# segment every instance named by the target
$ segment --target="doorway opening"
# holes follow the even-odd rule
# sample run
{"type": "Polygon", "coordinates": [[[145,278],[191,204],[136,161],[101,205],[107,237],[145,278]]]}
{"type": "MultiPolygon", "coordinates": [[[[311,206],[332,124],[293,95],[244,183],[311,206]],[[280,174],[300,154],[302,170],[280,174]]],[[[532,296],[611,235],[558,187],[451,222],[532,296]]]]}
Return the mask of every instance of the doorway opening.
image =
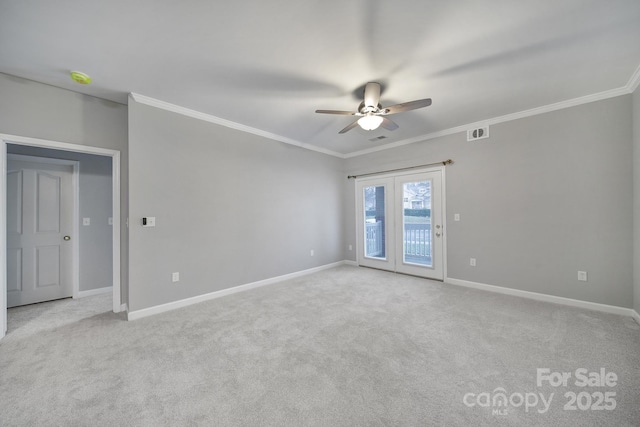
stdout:
{"type": "Polygon", "coordinates": [[[443,281],[446,265],[445,261],[444,210],[444,168],[433,168],[424,170],[384,175],[356,180],[356,198],[358,265],[413,275],[443,281]]]}
{"type": "MultiPolygon", "coordinates": [[[[87,157],[99,156],[95,159],[103,159],[108,158],[110,162],[110,176],[111,196],[109,217],[101,219],[102,222],[108,221],[111,245],[109,249],[111,261],[107,267],[109,280],[101,287],[86,290],[74,288],[73,297],[86,296],[104,292],[108,286],[111,292],[113,313],[120,312],[124,306],[121,300],[120,234],[121,230],[120,193],[120,151],[88,146],[71,144],[54,141],[0,134],[0,139],[3,143],[0,147],[0,162],[3,168],[0,180],[0,199],[2,203],[0,211],[0,308],[0,339],[4,336],[7,330],[7,259],[9,254],[7,250],[8,239],[7,228],[7,199],[8,195],[7,186],[8,179],[7,174],[8,150],[27,153],[31,150],[38,152],[56,152],[59,158],[87,157]]],[[[81,227],[80,218],[76,214],[74,227],[81,227]]],[[[78,266],[78,256],[73,256],[74,262],[78,266]]],[[[90,218],[83,218],[83,224],[87,223],[90,218]]],[[[62,239],[73,238],[65,234],[62,239]]],[[[51,255],[55,252],[50,249],[51,255]]],[[[56,264],[52,261],[48,264],[56,264]]],[[[75,232],[76,236],[80,233],[75,232]]]]}
{"type": "MultiPolygon", "coordinates": [[[[79,165],[78,161],[13,153],[20,146],[8,145],[6,177],[7,193],[6,197],[7,279],[7,308],[71,297],[78,297],[79,246],[78,217],[78,179],[79,165]]],[[[25,147],[40,155],[55,155],[59,152],[47,153],[44,149],[25,147]]]]}

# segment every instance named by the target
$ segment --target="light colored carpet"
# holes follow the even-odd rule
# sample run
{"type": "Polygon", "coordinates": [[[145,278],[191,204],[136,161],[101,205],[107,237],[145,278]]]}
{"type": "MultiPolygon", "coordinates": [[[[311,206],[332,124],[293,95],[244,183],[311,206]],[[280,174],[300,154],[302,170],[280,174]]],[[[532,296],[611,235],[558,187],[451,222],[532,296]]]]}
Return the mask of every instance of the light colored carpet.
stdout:
{"type": "Polygon", "coordinates": [[[110,312],[110,295],[34,305],[9,310],[9,333],[0,344],[0,425],[5,426],[410,426],[438,425],[461,426],[501,425],[524,426],[640,426],[640,326],[628,318],[446,285],[413,277],[342,265],[310,276],[233,295],[156,316],[129,322],[110,312]],[[567,386],[536,385],[536,368],[575,373],[576,369],[613,372],[619,379],[614,387],[576,387],[573,376],[567,386]],[[564,409],[566,392],[615,392],[615,410],[564,409]],[[491,412],[499,406],[466,406],[463,399],[476,404],[481,393],[497,394],[501,387],[514,403],[503,416],[491,412]],[[547,412],[540,413],[543,403],[526,411],[513,393],[555,394],[547,412]]]}

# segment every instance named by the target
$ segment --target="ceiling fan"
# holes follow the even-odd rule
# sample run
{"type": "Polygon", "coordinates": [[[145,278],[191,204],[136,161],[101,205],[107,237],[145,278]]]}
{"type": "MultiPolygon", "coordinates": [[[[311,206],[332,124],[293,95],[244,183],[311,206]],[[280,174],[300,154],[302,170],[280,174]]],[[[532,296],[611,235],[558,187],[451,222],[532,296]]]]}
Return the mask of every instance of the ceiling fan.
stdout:
{"type": "Polygon", "coordinates": [[[433,102],[430,98],[392,105],[388,107],[382,108],[379,102],[381,89],[380,83],[370,82],[366,84],[364,91],[364,100],[359,106],[356,112],[333,110],[316,110],[316,113],[359,116],[360,118],[340,131],[339,134],[345,133],[359,125],[363,130],[374,130],[381,126],[385,129],[392,131],[399,127],[396,123],[384,116],[430,106],[433,102]]]}

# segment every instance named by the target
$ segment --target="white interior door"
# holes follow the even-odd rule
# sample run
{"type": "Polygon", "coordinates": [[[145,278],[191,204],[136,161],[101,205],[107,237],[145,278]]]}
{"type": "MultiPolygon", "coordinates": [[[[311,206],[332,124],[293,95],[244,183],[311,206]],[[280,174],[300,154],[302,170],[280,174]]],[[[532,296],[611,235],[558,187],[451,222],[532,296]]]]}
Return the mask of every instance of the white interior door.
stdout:
{"type": "Polygon", "coordinates": [[[358,258],[359,265],[435,279],[443,280],[444,270],[443,180],[441,168],[417,173],[407,173],[374,178],[358,179],[356,183],[358,258]]]}
{"type": "Polygon", "coordinates": [[[6,213],[7,253],[7,306],[11,307],[73,296],[73,246],[71,241],[73,226],[73,166],[32,161],[16,160],[8,155],[7,164],[7,204],[6,213]]]}

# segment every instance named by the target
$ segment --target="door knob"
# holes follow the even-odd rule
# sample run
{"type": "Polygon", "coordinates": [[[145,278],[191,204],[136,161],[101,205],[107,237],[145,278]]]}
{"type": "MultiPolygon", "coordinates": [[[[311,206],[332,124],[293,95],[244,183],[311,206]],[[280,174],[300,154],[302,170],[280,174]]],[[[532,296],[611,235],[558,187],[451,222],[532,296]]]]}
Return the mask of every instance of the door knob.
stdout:
{"type": "Polygon", "coordinates": [[[436,237],[440,237],[441,234],[438,232],[436,233],[436,237]]]}
{"type": "Polygon", "coordinates": [[[69,241],[71,238],[71,237],[67,235],[68,236],[64,236],[63,238],[65,241],[69,241]]]}

